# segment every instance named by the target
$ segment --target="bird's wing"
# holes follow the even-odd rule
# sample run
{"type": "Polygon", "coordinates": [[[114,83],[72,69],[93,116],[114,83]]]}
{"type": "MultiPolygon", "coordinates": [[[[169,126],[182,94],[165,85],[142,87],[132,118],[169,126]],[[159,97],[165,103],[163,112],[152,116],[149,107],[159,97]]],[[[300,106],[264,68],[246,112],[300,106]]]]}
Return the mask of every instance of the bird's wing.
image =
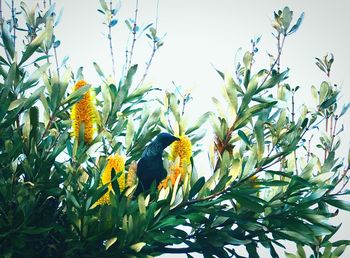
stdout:
{"type": "Polygon", "coordinates": [[[158,184],[162,180],[165,178],[167,173],[163,166],[162,157],[159,155],[151,157],[142,157],[138,163],[137,170],[137,175],[139,179],[139,181],[142,185],[144,189],[149,189],[154,180],[158,184]]]}
{"type": "Polygon", "coordinates": [[[157,156],[162,153],[163,149],[161,142],[155,140],[149,144],[144,151],[141,158],[148,157],[157,156]]]}

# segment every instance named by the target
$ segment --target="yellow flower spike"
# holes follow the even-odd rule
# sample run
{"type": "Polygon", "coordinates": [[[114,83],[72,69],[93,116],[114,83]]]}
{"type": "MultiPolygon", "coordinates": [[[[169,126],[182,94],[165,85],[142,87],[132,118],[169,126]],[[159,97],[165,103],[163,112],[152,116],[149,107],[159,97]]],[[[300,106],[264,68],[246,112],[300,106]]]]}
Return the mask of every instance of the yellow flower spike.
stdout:
{"type": "Polygon", "coordinates": [[[183,167],[178,164],[174,164],[170,166],[170,173],[165,179],[160,182],[158,186],[158,190],[160,190],[163,188],[169,187],[168,186],[168,182],[170,181],[172,186],[174,186],[179,175],[180,177],[181,175],[181,180],[183,180],[185,175],[185,171],[184,171],[183,167]]]}
{"type": "Polygon", "coordinates": [[[174,142],[171,146],[171,160],[174,161],[175,161],[178,156],[180,159],[180,166],[189,165],[190,163],[190,159],[192,155],[192,145],[190,139],[186,136],[180,136],[179,138],[180,140],[174,142]]]}
{"type": "Polygon", "coordinates": [[[132,161],[132,162],[129,167],[127,178],[126,186],[131,187],[135,185],[136,185],[137,181],[137,165],[136,161],[132,161]]]}
{"type": "Polygon", "coordinates": [[[117,179],[120,191],[124,190],[126,186],[124,168],[125,170],[125,162],[123,157],[118,154],[114,154],[116,155],[111,156],[108,158],[108,162],[101,176],[101,181],[102,185],[108,185],[108,189],[106,193],[96,202],[96,205],[110,204],[110,194],[111,190],[113,193],[112,182],[111,184],[112,178],[112,171],[114,170],[116,174],[117,174],[121,172],[123,173],[117,179]]]}
{"type": "MultiPolygon", "coordinates": [[[[96,123],[98,119],[98,115],[97,110],[95,104],[95,98],[92,90],[90,88],[85,94],[82,99],[73,105],[72,110],[71,116],[73,131],[73,136],[79,139],[80,126],[84,123],[84,141],[87,143],[91,143],[93,139],[94,134],[96,130],[96,123]]],[[[83,80],[79,80],[75,85],[73,90],[75,91],[88,84],[83,80]]]]}

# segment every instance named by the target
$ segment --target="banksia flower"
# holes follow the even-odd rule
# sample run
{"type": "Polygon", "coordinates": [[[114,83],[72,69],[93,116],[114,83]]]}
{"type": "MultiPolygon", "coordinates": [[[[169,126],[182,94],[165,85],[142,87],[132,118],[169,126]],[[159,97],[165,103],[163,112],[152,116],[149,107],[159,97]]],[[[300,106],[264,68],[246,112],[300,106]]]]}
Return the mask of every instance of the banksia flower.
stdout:
{"type": "Polygon", "coordinates": [[[117,174],[121,172],[123,173],[117,179],[120,191],[124,190],[126,186],[124,170],[125,168],[125,162],[123,157],[118,154],[115,155],[108,158],[108,162],[103,172],[102,173],[101,179],[102,185],[104,185],[108,184],[108,189],[106,193],[96,202],[96,205],[110,204],[110,194],[111,190],[113,192],[112,184],[111,182],[113,178],[112,177],[112,173],[113,169],[116,174],[117,174]]]}
{"type": "Polygon", "coordinates": [[[133,160],[129,167],[127,178],[126,186],[128,187],[132,187],[132,186],[136,185],[137,181],[137,163],[134,161],[133,160]]]}
{"type": "Polygon", "coordinates": [[[170,173],[165,179],[160,182],[158,186],[158,190],[160,190],[163,188],[169,187],[168,186],[168,182],[170,181],[172,186],[174,186],[179,175],[180,177],[181,175],[181,179],[185,178],[184,177],[185,172],[182,166],[174,164],[170,166],[170,173]]]}
{"type": "MultiPolygon", "coordinates": [[[[90,88],[85,94],[82,99],[73,105],[71,116],[73,131],[73,136],[78,139],[81,125],[84,124],[84,141],[89,144],[93,139],[94,133],[96,129],[97,112],[95,102],[93,91],[90,88]]],[[[74,91],[88,84],[83,80],[81,80],[76,83],[74,87],[74,91]]]]}
{"type": "Polygon", "coordinates": [[[171,146],[171,156],[170,156],[172,161],[175,161],[178,156],[180,159],[180,166],[186,166],[190,164],[190,159],[192,155],[192,145],[190,139],[186,136],[180,136],[179,138],[180,140],[174,142],[171,146]]]}

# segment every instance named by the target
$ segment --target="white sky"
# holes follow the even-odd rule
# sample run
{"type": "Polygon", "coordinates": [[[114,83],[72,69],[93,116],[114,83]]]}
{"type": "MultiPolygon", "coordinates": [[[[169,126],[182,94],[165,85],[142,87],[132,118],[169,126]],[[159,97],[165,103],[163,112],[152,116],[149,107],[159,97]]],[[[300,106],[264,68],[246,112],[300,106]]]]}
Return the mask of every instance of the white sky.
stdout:
{"type": "MultiPolygon", "coordinates": [[[[348,70],[350,57],[349,13],[350,9],[350,1],[344,0],[330,1],[322,0],[294,1],[270,0],[261,1],[241,0],[160,0],[159,11],[159,32],[167,34],[164,40],[165,44],[158,52],[151,67],[148,79],[154,82],[157,87],[165,89],[173,89],[172,81],[192,90],[194,100],[190,106],[191,116],[196,117],[212,107],[210,96],[219,96],[222,82],[210,64],[224,71],[232,71],[235,54],[238,48],[250,49],[250,38],[262,35],[255,68],[267,68],[269,60],[265,51],[275,53],[275,43],[271,33],[270,21],[274,10],[282,9],[286,5],[292,9],[296,17],[305,11],[305,19],[299,31],[287,39],[281,61],[282,67],[291,69],[288,81],[292,86],[300,85],[301,89],[296,96],[298,103],[306,102],[310,104],[310,88],[312,84],[317,86],[326,79],[314,63],[314,57],[320,57],[329,52],[334,53],[335,59],[331,81],[344,88],[342,102],[349,102],[350,98],[348,70]]],[[[96,11],[99,5],[99,0],[58,0],[58,8],[65,8],[62,20],[55,33],[62,42],[58,52],[60,60],[65,56],[70,56],[69,63],[75,71],[79,66],[84,66],[85,79],[94,85],[100,82],[92,65],[93,61],[97,62],[107,74],[111,74],[111,64],[107,39],[103,34],[107,30],[102,24],[102,15],[96,11]]],[[[124,21],[127,17],[132,17],[135,4],[135,0],[124,0],[118,16],[119,22],[113,31],[113,45],[116,50],[117,66],[120,69],[124,59],[127,36],[124,21]]],[[[139,21],[146,24],[154,21],[156,13],[156,0],[140,0],[139,13],[139,21]]],[[[134,61],[144,65],[150,53],[150,49],[141,39],[136,46],[134,61]]],[[[346,229],[350,228],[349,213],[342,212],[336,221],[343,222],[343,227],[338,233],[339,238],[349,239],[346,229]]],[[[348,132],[349,113],[342,121],[347,128],[342,138],[343,142],[339,155],[346,156],[350,140],[348,132]]],[[[343,257],[350,256],[350,248],[343,257]]],[[[31,1],[25,1],[30,5],[31,1]]]]}

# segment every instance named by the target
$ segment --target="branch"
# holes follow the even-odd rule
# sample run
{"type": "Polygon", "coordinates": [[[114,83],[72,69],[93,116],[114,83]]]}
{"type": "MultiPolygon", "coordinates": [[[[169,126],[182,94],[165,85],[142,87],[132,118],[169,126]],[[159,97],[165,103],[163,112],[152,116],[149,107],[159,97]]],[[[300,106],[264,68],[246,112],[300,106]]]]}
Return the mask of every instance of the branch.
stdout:
{"type": "Polygon", "coordinates": [[[176,248],[161,247],[153,249],[153,251],[164,253],[175,253],[173,254],[179,253],[177,254],[184,253],[199,252],[203,251],[199,248],[190,248],[192,247],[176,248]]]}
{"type": "Polygon", "coordinates": [[[0,0],[0,26],[2,26],[3,22],[2,6],[2,0],[0,0]]]}
{"type": "Polygon", "coordinates": [[[133,27],[132,31],[133,37],[132,43],[130,51],[129,61],[127,67],[127,69],[129,69],[131,65],[133,55],[135,44],[137,39],[136,38],[137,19],[138,15],[138,0],[136,0],[136,4],[135,11],[133,27]]]}
{"type": "Polygon", "coordinates": [[[275,66],[276,66],[280,59],[286,36],[283,36],[281,45],[279,49],[278,48],[278,53],[277,57],[275,61],[272,65],[268,73],[264,79],[263,80],[261,84],[262,85],[264,84],[271,74],[275,66]]]}
{"type": "Polygon", "coordinates": [[[15,11],[14,0],[12,0],[11,3],[11,10],[13,25],[13,38],[14,50],[16,47],[16,26],[17,28],[16,24],[17,24],[16,20],[15,11]]]}
{"type": "MultiPolygon", "coordinates": [[[[112,64],[112,69],[114,80],[116,75],[115,67],[115,63],[114,52],[112,42],[112,32],[111,28],[112,28],[111,24],[109,21],[108,28],[108,36],[110,52],[112,64]]],[[[110,0],[109,5],[110,3],[110,10],[112,13],[112,0],[110,0]]]]}

